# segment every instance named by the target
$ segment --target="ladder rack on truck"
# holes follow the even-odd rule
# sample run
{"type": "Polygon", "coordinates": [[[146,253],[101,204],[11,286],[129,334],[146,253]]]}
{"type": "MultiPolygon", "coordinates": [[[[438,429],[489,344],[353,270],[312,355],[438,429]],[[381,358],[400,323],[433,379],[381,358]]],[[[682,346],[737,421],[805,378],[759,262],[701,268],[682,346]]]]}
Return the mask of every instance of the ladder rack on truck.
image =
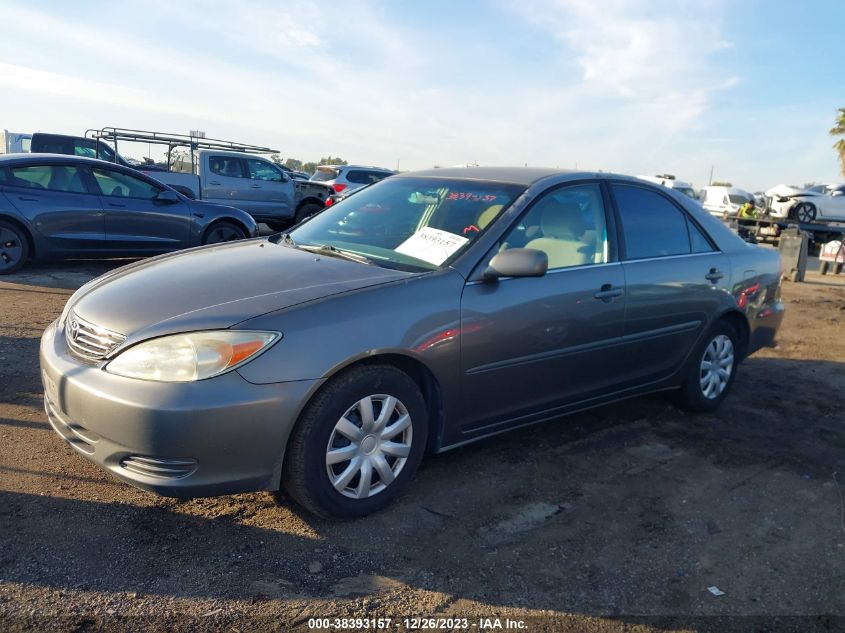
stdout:
{"type": "MultiPolygon", "coordinates": [[[[193,169],[194,150],[204,149],[228,151],[255,154],[279,154],[278,150],[267,147],[246,144],[192,135],[187,135],[112,127],[105,127],[99,130],[92,129],[86,130],[86,137],[99,141],[108,141],[112,144],[114,151],[118,152],[118,141],[163,145],[167,145],[167,154],[165,171],[169,171],[172,164],[172,152],[178,148],[187,148],[193,169]]],[[[143,169],[154,170],[161,167],[155,165],[144,165],[143,169]]]]}

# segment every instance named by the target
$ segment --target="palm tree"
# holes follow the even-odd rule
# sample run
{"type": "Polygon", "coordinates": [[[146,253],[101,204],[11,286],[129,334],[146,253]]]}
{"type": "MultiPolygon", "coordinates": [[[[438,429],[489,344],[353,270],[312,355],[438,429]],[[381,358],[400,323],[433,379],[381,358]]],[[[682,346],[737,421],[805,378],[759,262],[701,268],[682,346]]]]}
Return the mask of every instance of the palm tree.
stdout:
{"type": "MultiPolygon", "coordinates": [[[[845,137],[845,108],[839,108],[835,126],[829,130],[829,134],[834,137],[841,136],[845,137]]],[[[841,171],[844,177],[845,175],[845,138],[841,138],[832,146],[837,150],[841,167],[841,171]]]]}

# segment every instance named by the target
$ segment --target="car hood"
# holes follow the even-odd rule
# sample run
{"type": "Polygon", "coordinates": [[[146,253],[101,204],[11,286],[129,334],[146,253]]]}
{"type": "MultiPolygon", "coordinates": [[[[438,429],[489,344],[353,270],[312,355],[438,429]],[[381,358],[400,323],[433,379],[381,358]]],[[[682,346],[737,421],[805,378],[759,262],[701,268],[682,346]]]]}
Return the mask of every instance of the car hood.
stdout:
{"type": "Polygon", "coordinates": [[[163,334],[213,328],[228,328],[246,319],[336,294],[410,277],[419,274],[387,269],[300,250],[264,239],[255,239],[193,249],[150,259],[117,269],[87,284],[72,299],[71,309],[80,317],[98,326],[126,335],[128,343],[163,334]]]}
{"type": "Polygon", "coordinates": [[[764,195],[774,198],[789,198],[799,196],[814,196],[819,195],[814,192],[788,185],[780,184],[766,191],[764,195]]]}

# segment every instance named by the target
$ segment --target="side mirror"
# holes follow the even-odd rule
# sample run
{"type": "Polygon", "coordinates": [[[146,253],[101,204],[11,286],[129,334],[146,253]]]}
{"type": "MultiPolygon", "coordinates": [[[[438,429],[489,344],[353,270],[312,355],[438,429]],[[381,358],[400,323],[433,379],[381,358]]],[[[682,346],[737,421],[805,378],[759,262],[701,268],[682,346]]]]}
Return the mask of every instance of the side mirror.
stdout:
{"type": "Polygon", "coordinates": [[[179,194],[172,190],[166,189],[158,193],[155,198],[155,201],[164,204],[174,204],[179,202],[180,200],[179,194]]]}
{"type": "Polygon", "coordinates": [[[548,270],[548,257],[545,252],[534,249],[519,248],[506,250],[494,255],[483,275],[484,281],[493,281],[503,277],[542,277],[548,270]]]}

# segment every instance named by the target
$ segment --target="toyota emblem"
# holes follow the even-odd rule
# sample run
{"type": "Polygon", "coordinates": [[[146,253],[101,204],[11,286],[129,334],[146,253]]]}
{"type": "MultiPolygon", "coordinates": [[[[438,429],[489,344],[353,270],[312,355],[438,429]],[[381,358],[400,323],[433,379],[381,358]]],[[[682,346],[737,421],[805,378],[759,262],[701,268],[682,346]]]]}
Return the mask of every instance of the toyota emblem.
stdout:
{"type": "Polygon", "coordinates": [[[70,334],[72,340],[76,340],[78,336],[79,330],[79,322],[75,319],[73,319],[70,324],[70,334]]]}

